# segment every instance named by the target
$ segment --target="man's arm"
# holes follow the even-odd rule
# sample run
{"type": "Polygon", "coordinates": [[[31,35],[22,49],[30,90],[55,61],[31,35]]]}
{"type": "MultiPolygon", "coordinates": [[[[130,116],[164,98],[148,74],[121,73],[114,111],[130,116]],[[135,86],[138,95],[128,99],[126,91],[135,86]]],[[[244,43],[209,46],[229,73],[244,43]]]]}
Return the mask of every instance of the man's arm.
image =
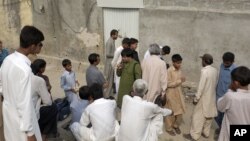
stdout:
{"type": "Polygon", "coordinates": [[[106,57],[109,58],[113,58],[114,56],[114,54],[112,52],[112,48],[116,48],[114,46],[114,44],[111,39],[111,42],[109,39],[106,44],[106,57]]]}
{"type": "Polygon", "coordinates": [[[230,93],[229,95],[230,92],[226,93],[225,95],[218,99],[217,103],[217,107],[220,112],[224,112],[228,109],[229,109],[231,104],[230,93]]]}
{"type": "Polygon", "coordinates": [[[87,107],[83,113],[80,120],[80,125],[83,126],[87,127],[90,123],[90,117],[89,112],[89,108],[87,107]]]}
{"type": "Polygon", "coordinates": [[[134,76],[135,74],[135,79],[141,79],[142,77],[142,72],[141,67],[139,63],[136,63],[135,65],[135,69],[134,72],[135,70],[134,74],[135,72],[134,76]]]}
{"type": "Polygon", "coordinates": [[[169,88],[173,88],[177,87],[182,84],[182,82],[181,78],[177,79],[178,80],[173,80],[171,73],[173,71],[170,69],[167,70],[168,74],[168,83],[167,81],[168,85],[169,88]]]}
{"type": "Polygon", "coordinates": [[[155,104],[154,105],[154,113],[157,114],[162,114],[163,116],[167,116],[172,114],[172,110],[166,108],[162,108],[158,106],[155,104]]]}
{"type": "Polygon", "coordinates": [[[31,135],[33,136],[27,136],[27,141],[37,141],[35,135],[31,135]]]}
{"type": "Polygon", "coordinates": [[[120,48],[118,48],[115,50],[114,57],[112,60],[111,64],[114,70],[116,69],[116,64],[117,66],[119,57],[121,54],[120,48]]]}
{"type": "Polygon", "coordinates": [[[66,85],[66,77],[67,76],[63,75],[62,74],[60,82],[61,88],[65,91],[71,91],[72,89],[72,88],[66,85]]]}
{"type": "Polygon", "coordinates": [[[167,75],[167,71],[164,61],[162,66],[161,64],[161,66],[160,71],[161,69],[160,76],[161,76],[160,79],[160,83],[162,91],[162,95],[164,95],[166,93],[167,85],[168,87],[167,82],[168,76],[167,75]]]}
{"type": "Polygon", "coordinates": [[[204,92],[205,85],[206,83],[207,75],[205,71],[203,69],[201,72],[200,81],[198,87],[197,93],[196,93],[194,101],[197,102],[198,102],[200,98],[204,92]]]}
{"type": "Polygon", "coordinates": [[[17,78],[18,89],[16,86],[16,88],[19,94],[16,95],[15,103],[16,103],[17,110],[20,120],[20,131],[28,133],[27,134],[27,136],[31,136],[34,135],[33,122],[33,121],[37,121],[37,119],[34,113],[35,113],[35,111],[32,99],[31,88],[31,72],[23,72],[14,74],[13,78],[17,78]]]}
{"type": "MultiPolygon", "coordinates": [[[[48,91],[46,84],[46,83],[41,77],[40,81],[41,80],[38,87],[38,91],[40,96],[42,100],[43,105],[44,105],[48,106],[52,104],[52,99],[51,101],[50,93],[48,91]]],[[[37,76],[32,76],[35,77],[39,77],[37,76]]]]}

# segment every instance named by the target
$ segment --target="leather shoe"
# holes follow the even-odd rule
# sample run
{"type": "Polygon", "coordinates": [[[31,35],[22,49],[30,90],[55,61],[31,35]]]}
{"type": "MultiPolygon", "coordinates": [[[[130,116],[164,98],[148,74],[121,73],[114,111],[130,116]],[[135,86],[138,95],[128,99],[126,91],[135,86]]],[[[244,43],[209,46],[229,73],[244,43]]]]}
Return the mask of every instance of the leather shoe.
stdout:
{"type": "Polygon", "coordinates": [[[174,129],[177,134],[181,134],[181,132],[180,128],[174,128],[174,129]]]}
{"type": "Polygon", "coordinates": [[[176,136],[175,132],[172,130],[170,131],[166,131],[169,135],[174,136],[176,136]]]}
{"type": "Polygon", "coordinates": [[[190,134],[183,134],[183,137],[188,140],[192,141],[196,141],[195,138],[194,140],[190,134]]]}

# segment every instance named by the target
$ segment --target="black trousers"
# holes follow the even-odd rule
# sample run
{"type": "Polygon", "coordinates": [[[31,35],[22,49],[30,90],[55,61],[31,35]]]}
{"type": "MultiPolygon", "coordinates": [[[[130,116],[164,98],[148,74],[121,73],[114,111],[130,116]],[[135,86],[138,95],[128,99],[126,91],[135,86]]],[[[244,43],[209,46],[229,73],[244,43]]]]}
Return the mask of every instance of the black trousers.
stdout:
{"type": "Polygon", "coordinates": [[[39,121],[38,121],[41,133],[46,135],[51,134],[56,134],[57,132],[57,118],[58,110],[57,112],[57,107],[54,103],[50,106],[44,106],[40,108],[40,117],[39,121]]]}

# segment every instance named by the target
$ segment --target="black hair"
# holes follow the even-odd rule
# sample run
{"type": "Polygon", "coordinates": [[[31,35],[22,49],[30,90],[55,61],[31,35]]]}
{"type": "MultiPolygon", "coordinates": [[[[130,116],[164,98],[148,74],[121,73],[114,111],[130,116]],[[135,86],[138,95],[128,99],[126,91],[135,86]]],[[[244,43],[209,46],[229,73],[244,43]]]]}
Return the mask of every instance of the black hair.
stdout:
{"type": "Polygon", "coordinates": [[[172,56],[172,62],[175,62],[182,61],[182,58],[180,54],[175,54],[173,55],[172,56]]]}
{"type": "Polygon", "coordinates": [[[115,29],[111,30],[110,35],[110,36],[114,35],[118,33],[118,30],[115,29]]]}
{"type": "Polygon", "coordinates": [[[234,62],[235,56],[232,52],[228,52],[224,53],[222,58],[224,62],[225,61],[234,62]]]}
{"type": "Polygon", "coordinates": [[[37,72],[38,74],[41,68],[45,68],[46,66],[46,61],[42,59],[36,59],[31,65],[32,72],[33,72],[36,76],[37,72]]]}
{"type": "Polygon", "coordinates": [[[62,62],[62,66],[65,67],[68,65],[71,65],[71,61],[68,59],[64,59],[62,62]]]}
{"type": "Polygon", "coordinates": [[[241,86],[245,86],[249,85],[250,81],[250,72],[249,68],[248,68],[244,66],[242,66],[235,68],[231,73],[232,82],[233,81],[237,81],[239,82],[241,86]]]}
{"type": "Polygon", "coordinates": [[[131,57],[132,59],[133,54],[133,50],[129,48],[126,48],[122,50],[121,55],[122,57],[126,56],[127,57],[131,57]]]}
{"type": "Polygon", "coordinates": [[[122,40],[122,44],[126,44],[130,45],[130,39],[129,38],[125,38],[122,40]]]}
{"type": "Polygon", "coordinates": [[[40,30],[33,26],[24,26],[21,31],[20,36],[20,47],[25,48],[29,47],[29,46],[34,44],[36,45],[42,41],[44,40],[44,36],[42,32],[40,30]]]}
{"type": "Polygon", "coordinates": [[[166,54],[169,54],[171,50],[172,49],[168,46],[163,46],[162,51],[163,52],[166,54]]]}
{"type": "Polygon", "coordinates": [[[93,53],[88,56],[88,61],[89,59],[90,64],[94,64],[94,62],[96,62],[98,57],[100,57],[99,54],[93,53]]]}
{"type": "Polygon", "coordinates": [[[82,86],[81,88],[80,86],[79,93],[79,97],[84,100],[88,100],[88,99],[90,95],[89,91],[89,87],[87,86],[82,86]]]}
{"type": "Polygon", "coordinates": [[[93,100],[97,100],[98,99],[103,98],[103,91],[102,86],[96,83],[95,83],[91,85],[89,89],[90,95],[93,99],[93,100]]]}
{"type": "Polygon", "coordinates": [[[134,38],[130,38],[130,44],[133,44],[138,43],[138,40],[134,38]]]}

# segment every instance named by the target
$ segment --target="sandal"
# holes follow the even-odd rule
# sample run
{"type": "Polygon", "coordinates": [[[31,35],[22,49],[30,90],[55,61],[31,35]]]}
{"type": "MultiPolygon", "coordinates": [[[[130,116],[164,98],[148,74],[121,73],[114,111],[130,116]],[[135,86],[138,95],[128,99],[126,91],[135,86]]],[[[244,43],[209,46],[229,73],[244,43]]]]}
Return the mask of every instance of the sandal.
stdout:
{"type": "Polygon", "coordinates": [[[181,132],[180,128],[174,128],[174,129],[177,134],[181,134],[181,132]]]}
{"type": "Polygon", "coordinates": [[[172,130],[170,131],[166,131],[169,135],[174,136],[176,136],[175,132],[172,130]]]}

